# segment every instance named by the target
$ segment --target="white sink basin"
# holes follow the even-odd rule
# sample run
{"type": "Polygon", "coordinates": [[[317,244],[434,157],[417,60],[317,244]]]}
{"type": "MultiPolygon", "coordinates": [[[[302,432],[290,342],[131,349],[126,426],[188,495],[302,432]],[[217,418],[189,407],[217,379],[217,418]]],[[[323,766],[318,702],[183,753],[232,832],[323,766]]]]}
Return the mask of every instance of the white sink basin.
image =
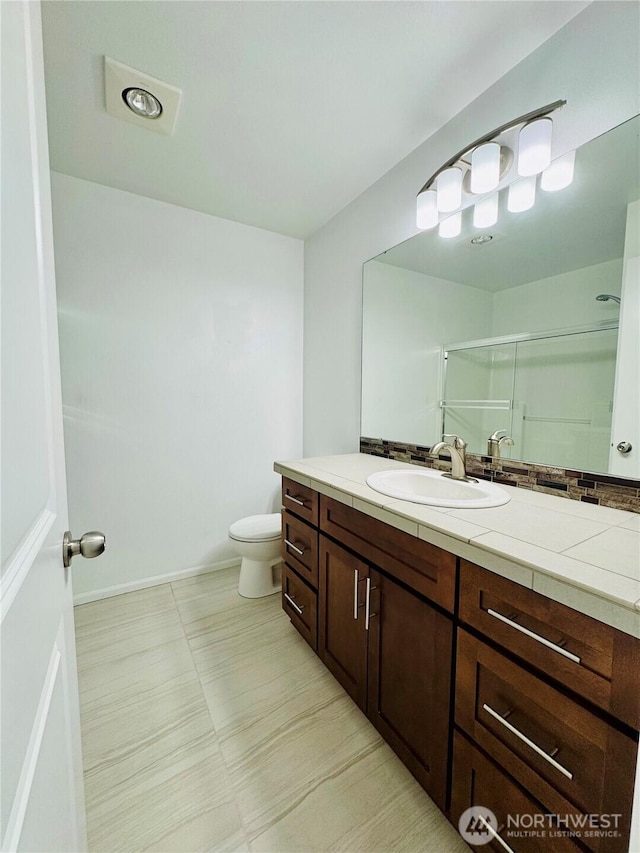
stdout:
{"type": "Polygon", "coordinates": [[[424,468],[413,471],[407,469],[387,470],[374,473],[367,478],[367,484],[376,491],[390,497],[428,505],[455,508],[482,508],[499,506],[510,502],[510,497],[505,490],[488,481],[469,482],[454,480],[444,476],[442,472],[424,468]]]}

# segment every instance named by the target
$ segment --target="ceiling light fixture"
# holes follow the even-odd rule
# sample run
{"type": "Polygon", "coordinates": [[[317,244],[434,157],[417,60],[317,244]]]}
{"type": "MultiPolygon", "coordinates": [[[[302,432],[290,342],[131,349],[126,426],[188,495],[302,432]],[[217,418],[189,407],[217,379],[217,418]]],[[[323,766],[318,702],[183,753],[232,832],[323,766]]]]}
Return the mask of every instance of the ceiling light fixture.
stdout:
{"type": "Polygon", "coordinates": [[[536,176],[532,175],[520,179],[510,184],[508,191],[507,208],[511,213],[523,212],[533,207],[535,201],[536,185],[536,176]]]}
{"type": "Polygon", "coordinates": [[[459,236],[461,232],[461,225],[462,211],[457,212],[440,221],[439,230],[439,236],[446,238],[453,238],[459,236]]]}
{"type": "Polygon", "coordinates": [[[574,152],[551,162],[552,121],[549,115],[566,104],[563,99],[514,119],[476,140],[445,163],[433,174],[418,193],[416,223],[419,230],[428,230],[440,224],[439,235],[449,237],[458,236],[461,219],[458,215],[461,209],[468,206],[473,196],[493,195],[475,202],[474,227],[490,227],[496,223],[498,214],[498,190],[509,182],[507,178],[519,177],[509,195],[507,208],[512,212],[525,211],[534,204],[537,174],[542,173],[541,188],[550,191],[567,187],[572,181],[574,152]],[[507,136],[508,146],[497,138],[519,127],[516,141],[507,136]],[[442,213],[455,215],[440,219],[442,213]],[[517,159],[511,146],[518,149],[517,159]],[[518,165],[511,170],[515,159],[518,165]]]}
{"type": "Polygon", "coordinates": [[[542,174],[540,184],[541,189],[545,191],[555,191],[563,189],[570,185],[573,179],[574,174],[575,156],[575,151],[572,151],[553,161],[549,166],[542,174]]]}
{"type": "Polygon", "coordinates": [[[500,179],[500,144],[493,142],[489,142],[475,148],[471,155],[470,191],[474,194],[481,194],[493,191],[498,186],[500,179]]]}
{"type": "Polygon", "coordinates": [[[130,87],[122,90],[122,97],[127,106],[137,115],[141,116],[148,119],[156,119],[162,114],[162,105],[158,99],[151,93],[143,89],[134,87],[130,87]]]}
{"type": "Polygon", "coordinates": [[[477,202],[474,208],[473,223],[475,228],[487,228],[495,225],[498,219],[498,193],[494,193],[477,202]]]}
{"type": "Polygon", "coordinates": [[[179,88],[122,63],[114,59],[104,56],[104,91],[106,112],[113,117],[148,131],[163,135],[171,135],[175,130],[182,94],[179,88]]]}
{"type": "Polygon", "coordinates": [[[451,212],[455,211],[460,207],[462,200],[462,180],[463,176],[462,171],[459,167],[454,167],[443,170],[439,175],[436,183],[437,193],[437,207],[440,212],[451,212]]]}
{"type": "Polygon", "coordinates": [[[518,174],[524,177],[536,175],[543,171],[551,163],[551,150],[552,120],[546,117],[525,124],[519,132],[518,143],[518,174]]]}

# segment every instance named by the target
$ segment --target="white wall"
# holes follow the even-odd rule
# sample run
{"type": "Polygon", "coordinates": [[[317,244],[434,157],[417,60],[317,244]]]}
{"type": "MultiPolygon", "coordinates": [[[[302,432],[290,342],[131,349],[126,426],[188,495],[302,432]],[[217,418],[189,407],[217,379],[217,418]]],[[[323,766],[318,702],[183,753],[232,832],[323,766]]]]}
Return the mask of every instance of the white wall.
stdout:
{"type": "Polygon", "coordinates": [[[497,336],[585,325],[605,320],[617,320],[620,315],[620,306],[613,301],[603,302],[596,301],[597,294],[606,293],[619,296],[621,291],[623,258],[620,258],[497,292],[493,301],[493,319],[491,336],[497,336]]]}
{"type": "Polygon", "coordinates": [[[230,560],[234,555],[226,540],[229,523],[243,516],[279,509],[279,478],[271,471],[274,459],[301,456],[303,245],[301,241],[55,173],[52,180],[70,523],[74,536],[95,528],[105,531],[108,549],[100,559],[74,562],[74,588],[83,600],[106,588],[133,588],[151,577],[230,560]]]}
{"type": "Polygon", "coordinates": [[[639,47],[637,37],[640,13],[637,3],[615,2],[594,2],[340,213],[308,240],[305,246],[305,328],[304,421],[305,455],[356,451],[358,444],[360,417],[361,286],[362,263],[415,234],[415,196],[426,178],[455,152],[480,135],[514,117],[563,97],[569,102],[554,118],[554,157],[571,150],[638,113],[639,47]]]}
{"type": "Polygon", "coordinates": [[[392,438],[414,444],[431,445],[441,434],[442,412],[437,403],[441,397],[442,345],[476,336],[482,337],[490,335],[492,295],[481,290],[372,260],[365,267],[363,327],[363,387],[362,436],[392,438]]]}

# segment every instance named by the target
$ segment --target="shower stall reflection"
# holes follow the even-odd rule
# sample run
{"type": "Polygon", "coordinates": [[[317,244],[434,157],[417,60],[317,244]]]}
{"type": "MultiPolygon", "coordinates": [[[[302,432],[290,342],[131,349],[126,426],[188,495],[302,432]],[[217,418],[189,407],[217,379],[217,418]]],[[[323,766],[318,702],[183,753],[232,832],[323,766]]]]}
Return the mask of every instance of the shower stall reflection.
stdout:
{"type": "Polygon", "coordinates": [[[617,342],[617,323],[606,328],[598,327],[580,331],[559,331],[537,336],[524,335],[517,339],[463,343],[448,347],[445,352],[442,409],[442,432],[464,435],[470,452],[486,454],[488,436],[500,429],[513,438],[514,446],[504,446],[503,457],[580,470],[606,471],[609,455],[617,342]]]}

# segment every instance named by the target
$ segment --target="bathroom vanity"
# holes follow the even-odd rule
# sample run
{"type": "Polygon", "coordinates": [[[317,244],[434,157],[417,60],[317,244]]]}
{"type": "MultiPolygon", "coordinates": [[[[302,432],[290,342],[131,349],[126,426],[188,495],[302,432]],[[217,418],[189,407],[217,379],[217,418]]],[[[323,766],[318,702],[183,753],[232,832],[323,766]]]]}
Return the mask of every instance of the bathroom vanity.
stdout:
{"type": "Polygon", "coordinates": [[[517,853],[538,850],[626,853],[629,849],[640,722],[640,578],[634,577],[633,558],[640,556],[640,516],[511,488],[509,504],[489,509],[460,511],[427,507],[386,497],[366,486],[367,476],[379,470],[416,467],[361,454],[277,463],[274,469],[283,476],[283,608],[296,628],[454,825],[469,806],[482,806],[497,815],[487,849],[517,853]],[[570,835],[579,826],[579,839],[570,835]]]}

